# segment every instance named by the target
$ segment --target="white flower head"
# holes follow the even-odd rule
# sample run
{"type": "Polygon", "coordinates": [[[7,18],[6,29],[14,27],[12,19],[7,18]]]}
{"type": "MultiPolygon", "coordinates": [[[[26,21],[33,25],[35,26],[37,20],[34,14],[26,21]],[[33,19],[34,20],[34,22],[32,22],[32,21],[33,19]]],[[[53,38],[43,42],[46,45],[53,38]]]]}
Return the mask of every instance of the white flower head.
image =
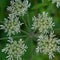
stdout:
{"type": "Polygon", "coordinates": [[[56,3],[57,8],[59,8],[60,6],[60,0],[52,0],[52,3],[56,3]]]}
{"type": "Polygon", "coordinates": [[[48,13],[43,12],[42,14],[38,14],[38,17],[35,17],[34,15],[33,20],[32,29],[36,29],[34,30],[38,29],[39,31],[40,32],[47,33],[49,29],[52,30],[54,25],[52,18],[48,16],[48,13]]]}
{"type": "Polygon", "coordinates": [[[6,20],[5,21],[3,26],[1,26],[5,31],[7,34],[7,36],[11,37],[11,35],[14,35],[20,32],[20,25],[22,25],[21,21],[20,23],[18,16],[17,18],[14,14],[9,14],[9,17],[4,19],[6,20]]]}
{"type": "Polygon", "coordinates": [[[50,33],[49,37],[46,35],[40,35],[38,39],[38,44],[37,45],[36,52],[39,53],[39,52],[44,54],[48,54],[49,58],[50,59],[51,59],[56,56],[54,54],[55,52],[59,52],[60,54],[60,46],[58,45],[60,40],[58,40],[58,39],[53,36],[55,36],[53,32],[51,32],[51,35],[50,33]]]}
{"type": "Polygon", "coordinates": [[[8,55],[7,58],[6,56],[7,60],[22,60],[22,57],[26,51],[27,47],[24,43],[24,40],[23,42],[21,38],[19,41],[14,41],[7,44],[6,45],[6,46],[3,50],[2,48],[2,52],[6,52],[4,53],[8,55]]]}
{"type": "Polygon", "coordinates": [[[23,2],[20,0],[13,0],[11,1],[10,2],[11,6],[8,7],[7,10],[10,11],[10,12],[15,14],[16,15],[22,16],[20,15],[24,16],[22,15],[26,14],[27,11],[30,6],[30,3],[28,3],[28,0],[24,0],[23,2]]]}

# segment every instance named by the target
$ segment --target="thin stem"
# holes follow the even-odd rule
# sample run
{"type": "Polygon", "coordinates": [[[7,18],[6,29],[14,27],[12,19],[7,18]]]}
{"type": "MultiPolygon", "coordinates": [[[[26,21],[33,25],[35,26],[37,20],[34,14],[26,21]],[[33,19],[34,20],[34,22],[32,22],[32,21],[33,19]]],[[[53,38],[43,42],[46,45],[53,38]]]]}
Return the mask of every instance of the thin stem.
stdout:
{"type": "Polygon", "coordinates": [[[29,14],[27,12],[27,20],[29,27],[31,27],[30,20],[29,14]]]}
{"type": "Polygon", "coordinates": [[[22,15],[22,19],[27,29],[29,29],[29,27],[26,22],[26,21],[22,15]]]}
{"type": "MultiPolygon", "coordinates": [[[[25,37],[27,36],[25,35],[21,36],[14,36],[13,38],[25,37]]],[[[0,40],[4,40],[9,38],[7,37],[3,37],[5,38],[0,38],[0,40]]]]}
{"type": "Polygon", "coordinates": [[[20,31],[24,33],[27,35],[28,35],[28,32],[27,32],[23,30],[20,31]]]}
{"type": "MultiPolygon", "coordinates": [[[[34,5],[36,5],[38,3],[37,0],[32,0],[34,1],[34,5]]],[[[35,15],[36,16],[38,11],[36,9],[34,13],[35,15]]]]}

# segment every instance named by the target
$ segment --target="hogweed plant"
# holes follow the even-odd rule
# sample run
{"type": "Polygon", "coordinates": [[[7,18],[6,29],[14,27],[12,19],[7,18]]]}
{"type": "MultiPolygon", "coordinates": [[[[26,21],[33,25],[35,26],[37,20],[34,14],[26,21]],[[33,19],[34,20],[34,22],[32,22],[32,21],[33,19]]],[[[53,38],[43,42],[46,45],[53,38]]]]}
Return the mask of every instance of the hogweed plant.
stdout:
{"type": "MultiPolygon", "coordinates": [[[[53,59],[52,60],[55,58],[55,53],[57,53],[55,52],[60,53],[60,40],[56,35],[54,29],[55,25],[56,27],[53,17],[51,17],[48,10],[41,11],[41,13],[37,13],[36,15],[32,16],[31,22],[30,19],[31,16],[29,15],[30,13],[28,12],[28,8],[32,5],[27,1],[29,0],[22,0],[24,1],[20,0],[11,0],[10,2],[10,6],[8,6],[7,11],[9,11],[9,14],[7,18],[4,18],[4,23],[2,24],[0,24],[0,29],[5,31],[3,32],[6,33],[7,39],[6,38],[7,42],[6,46],[2,49],[2,53],[3,51],[7,56],[6,55],[6,60],[34,60],[32,58],[32,54],[37,54],[35,55],[40,54],[41,54],[41,53],[45,55],[48,55],[49,59],[53,59]],[[27,54],[29,57],[29,59],[28,58],[26,59],[23,57],[27,54]],[[33,42],[29,42],[29,40],[31,41],[33,42]],[[28,55],[30,53],[31,56],[28,55]],[[34,46],[34,47],[32,46],[33,44],[34,46]],[[28,48],[31,47],[33,48],[28,48]],[[17,38],[18,37],[20,38],[17,38]],[[32,45],[29,45],[30,44],[32,45]]],[[[60,3],[59,5],[60,1],[58,0],[53,0],[49,1],[49,0],[47,1],[50,2],[53,6],[54,4],[52,3],[56,3],[57,8],[58,8],[60,7],[60,3]]],[[[42,3],[47,2],[44,0],[43,1],[42,3]]]]}

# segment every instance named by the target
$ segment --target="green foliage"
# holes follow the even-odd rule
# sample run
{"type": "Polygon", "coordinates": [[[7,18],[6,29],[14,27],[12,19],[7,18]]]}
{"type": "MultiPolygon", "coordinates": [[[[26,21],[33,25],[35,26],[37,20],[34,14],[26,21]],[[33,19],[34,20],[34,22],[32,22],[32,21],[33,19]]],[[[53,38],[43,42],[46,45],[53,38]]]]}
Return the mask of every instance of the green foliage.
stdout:
{"type": "MultiPolygon", "coordinates": [[[[32,34],[31,26],[32,26],[32,17],[36,14],[37,15],[38,13],[42,13],[43,11],[49,12],[49,15],[52,16],[55,23],[55,27],[54,27],[55,34],[57,35],[57,37],[59,37],[60,38],[60,8],[56,8],[56,6],[54,4],[51,4],[51,1],[45,0],[45,2],[42,3],[42,1],[39,0],[29,0],[31,2],[31,7],[28,12],[29,15],[25,15],[23,20],[24,20],[26,25],[24,25],[21,27],[23,30],[22,30],[22,33],[19,34],[15,36],[12,37],[16,39],[19,39],[19,37],[23,38],[25,40],[25,42],[27,45],[28,46],[27,52],[25,53],[25,55],[23,56],[23,60],[48,60],[48,57],[41,54],[39,55],[39,54],[38,55],[35,53],[36,42],[34,38],[32,38],[34,36],[32,34]],[[37,3],[34,2],[36,1],[37,3]],[[27,27],[25,28],[25,27],[27,27]],[[21,35],[19,36],[19,35],[21,35]],[[22,27],[23,27],[23,28],[22,27]]],[[[0,0],[0,24],[3,24],[4,20],[5,17],[7,17],[8,13],[10,13],[6,11],[6,8],[9,5],[10,0],[0,0]]],[[[5,58],[6,56],[5,54],[1,52],[1,50],[5,46],[7,38],[5,35],[7,35],[2,30],[0,30],[0,60],[6,60],[6,58],[5,58]]],[[[58,54],[58,58],[56,57],[56,59],[53,60],[60,60],[60,57],[59,57],[60,55],[58,54]]],[[[21,18],[22,19],[22,18],[21,18]]]]}

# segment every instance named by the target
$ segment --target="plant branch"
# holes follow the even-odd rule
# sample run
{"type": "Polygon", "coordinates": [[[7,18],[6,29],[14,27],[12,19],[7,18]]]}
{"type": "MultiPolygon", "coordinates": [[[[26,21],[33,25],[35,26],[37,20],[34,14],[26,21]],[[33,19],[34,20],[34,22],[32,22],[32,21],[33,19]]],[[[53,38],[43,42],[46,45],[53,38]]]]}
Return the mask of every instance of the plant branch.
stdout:
{"type": "MultiPolygon", "coordinates": [[[[26,37],[26,35],[25,35],[21,36],[15,36],[12,38],[18,38],[21,37],[19,38],[26,37]]],[[[4,40],[9,38],[7,37],[3,37],[5,38],[0,38],[0,40],[4,40]]]]}

